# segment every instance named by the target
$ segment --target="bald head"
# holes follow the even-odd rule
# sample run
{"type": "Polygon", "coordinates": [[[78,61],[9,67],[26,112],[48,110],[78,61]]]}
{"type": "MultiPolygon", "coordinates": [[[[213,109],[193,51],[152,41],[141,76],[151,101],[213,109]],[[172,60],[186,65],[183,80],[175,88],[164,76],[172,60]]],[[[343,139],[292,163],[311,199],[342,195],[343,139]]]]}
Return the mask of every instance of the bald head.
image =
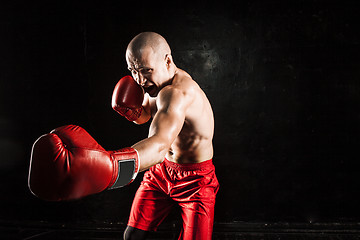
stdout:
{"type": "Polygon", "coordinates": [[[140,85],[143,86],[145,91],[152,97],[157,96],[158,93],[163,87],[171,82],[175,75],[177,68],[172,59],[170,47],[164,38],[159,34],[152,32],[143,32],[134,37],[129,44],[126,51],[126,59],[128,68],[136,82],[140,85]]]}
{"type": "Polygon", "coordinates": [[[166,40],[161,35],[154,32],[143,32],[134,37],[129,44],[127,48],[127,55],[130,54],[137,57],[141,57],[142,56],[144,52],[148,52],[150,51],[158,57],[165,58],[166,55],[171,55],[171,50],[166,40]]]}

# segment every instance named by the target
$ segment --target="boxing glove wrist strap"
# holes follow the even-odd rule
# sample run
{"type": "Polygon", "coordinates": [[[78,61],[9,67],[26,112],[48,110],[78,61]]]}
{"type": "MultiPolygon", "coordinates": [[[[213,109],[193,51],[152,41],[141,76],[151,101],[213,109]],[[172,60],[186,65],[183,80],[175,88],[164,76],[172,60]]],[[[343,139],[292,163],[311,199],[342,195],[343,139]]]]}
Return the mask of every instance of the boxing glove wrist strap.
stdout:
{"type": "Polygon", "coordinates": [[[139,171],[140,165],[140,159],[137,151],[133,148],[126,148],[116,151],[112,151],[110,154],[114,164],[114,173],[113,179],[109,185],[108,190],[119,188],[127,185],[131,183],[136,177],[139,171]]]}

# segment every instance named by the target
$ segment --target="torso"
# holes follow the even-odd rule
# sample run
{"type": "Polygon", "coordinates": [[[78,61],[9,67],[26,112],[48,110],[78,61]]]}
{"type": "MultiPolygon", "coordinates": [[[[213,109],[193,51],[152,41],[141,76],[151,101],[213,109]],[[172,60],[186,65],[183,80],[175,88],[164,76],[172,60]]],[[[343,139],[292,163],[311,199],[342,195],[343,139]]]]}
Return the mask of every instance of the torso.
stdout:
{"type": "MultiPolygon", "coordinates": [[[[213,158],[213,148],[212,141],[214,130],[214,119],[211,106],[205,94],[198,85],[186,72],[179,70],[173,80],[172,85],[180,82],[181,81],[187,81],[187,86],[188,84],[193,92],[194,90],[194,98],[192,102],[189,106],[185,114],[185,119],[184,124],[180,133],[172,144],[170,149],[166,155],[167,160],[182,164],[183,163],[199,163],[213,158]]],[[[153,117],[157,113],[156,98],[150,98],[149,101],[153,117]]]]}

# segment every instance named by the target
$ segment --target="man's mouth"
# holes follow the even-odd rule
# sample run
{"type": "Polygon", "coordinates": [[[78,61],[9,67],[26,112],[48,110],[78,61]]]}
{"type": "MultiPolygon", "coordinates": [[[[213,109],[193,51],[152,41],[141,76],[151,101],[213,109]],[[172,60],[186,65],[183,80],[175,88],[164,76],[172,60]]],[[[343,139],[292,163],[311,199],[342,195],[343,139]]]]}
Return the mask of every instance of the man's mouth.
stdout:
{"type": "Polygon", "coordinates": [[[150,93],[155,89],[155,86],[153,85],[149,85],[151,86],[145,86],[143,87],[145,91],[145,92],[150,93]]]}

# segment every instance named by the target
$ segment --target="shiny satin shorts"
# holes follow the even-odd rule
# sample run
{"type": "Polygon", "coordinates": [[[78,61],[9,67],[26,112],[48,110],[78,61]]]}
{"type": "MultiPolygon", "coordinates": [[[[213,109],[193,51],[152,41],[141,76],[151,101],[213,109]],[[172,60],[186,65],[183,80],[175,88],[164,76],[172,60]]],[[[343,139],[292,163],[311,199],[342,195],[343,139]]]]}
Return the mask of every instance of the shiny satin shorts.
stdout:
{"type": "Polygon", "coordinates": [[[132,206],[128,225],[146,231],[155,231],[160,224],[170,212],[171,208],[176,204],[180,206],[183,223],[183,227],[179,239],[184,239],[188,240],[193,239],[211,239],[213,224],[215,200],[216,194],[219,188],[219,184],[215,174],[215,168],[211,160],[206,161],[194,164],[180,164],[174,163],[165,159],[162,163],[154,166],[145,173],[143,180],[135,196],[132,206]]]}

